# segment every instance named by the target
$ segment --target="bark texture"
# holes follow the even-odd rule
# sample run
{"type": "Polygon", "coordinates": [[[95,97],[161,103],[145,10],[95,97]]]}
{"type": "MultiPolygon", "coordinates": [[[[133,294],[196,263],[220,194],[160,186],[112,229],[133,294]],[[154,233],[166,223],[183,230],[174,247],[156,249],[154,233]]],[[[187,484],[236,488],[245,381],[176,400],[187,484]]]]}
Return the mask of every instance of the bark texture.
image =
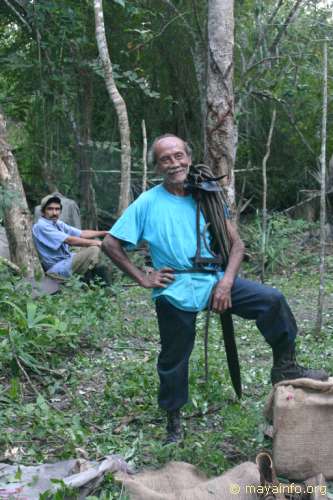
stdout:
{"type": "Polygon", "coordinates": [[[114,80],[111,60],[109,54],[105,31],[102,0],[94,0],[95,19],[96,31],[96,38],[100,57],[104,71],[104,77],[109,95],[115,107],[118,118],[121,144],[121,171],[120,192],[118,208],[118,216],[126,209],[130,202],[131,165],[130,127],[129,126],[127,110],[125,102],[118,90],[114,80]]]}
{"type": "Polygon", "coordinates": [[[225,185],[230,203],[233,207],[235,201],[234,184],[234,175],[233,170],[236,152],[237,134],[234,119],[233,67],[234,37],[234,0],[209,0],[208,5],[208,57],[207,80],[207,109],[206,132],[206,161],[213,170],[216,175],[228,175],[225,185]]]}
{"type": "Polygon", "coordinates": [[[27,203],[25,194],[16,161],[6,140],[6,123],[3,115],[0,112],[0,184],[11,198],[10,203],[4,205],[4,224],[9,245],[11,259],[22,271],[27,277],[33,277],[37,273],[42,275],[43,273],[32,239],[32,218],[27,203]]]}

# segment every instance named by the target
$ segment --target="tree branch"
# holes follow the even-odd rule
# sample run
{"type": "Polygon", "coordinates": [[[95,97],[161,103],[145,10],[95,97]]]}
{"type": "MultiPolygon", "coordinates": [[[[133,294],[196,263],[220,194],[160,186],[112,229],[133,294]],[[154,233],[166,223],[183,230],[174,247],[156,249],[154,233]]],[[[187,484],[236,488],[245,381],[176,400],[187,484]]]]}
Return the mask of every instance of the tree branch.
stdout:
{"type": "Polygon", "coordinates": [[[250,66],[252,66],[256,57],[257,51],[261,44],[270,26],[277,14],[284,0],[279,0],[279,1],[275,9],[267,22],[266,26],[259,37],[258,38],[254,49],[251,57],[247,65],[247,71],[250,66]]]}
{"type": "Polygon", "coordinates": [[[12,10],[17,18],[21,21],[21,23],[25,25],[30,33],[32,33],[32,28],[29,24],[21,15],[10,2],[9,0],[4,0],[4,1],[8,7],[8,8],[12,10]]]}
{"type": "Polygon", "coordinates": [[[273,42],[268,50],[269,53],[275,53],[276,49],[282,38],[286,32],[290,24],[294,19],[303,1],[304,0],[296,0],[295,4],[294,5],[290,11],[282,26],[279,30],[273,42]]]}
{"type": "Polygon", "coordinates": [[[143,43],[141,43],[130,49],[130,52],[143,48],[146,44],[150,44],[152,41],[161,36],[164,32],[172,23],[178,19],[183,17],[186,14],[182,13],[180,13],[174,17],[167,22],[158,33],[150,38],[147,42],[143,43]]]}
{"type": "Polygon", "coordinates": [[[268,99],[276,102],[280,104],[286,104],[286,102],[282,99],[277,98],[267,91],[259,91],[251,90],[250,93],[256,97],[263,99],[268,99]]]}
{"type": "Polygon", "coordinates": [[[283,106],[283,110],[284,109],[291,124],[293,126],[300,137],[303,143],[311,154],[315,157],[316,157],[316,153],[315,152],[304,136],[302,132],[298,127],[295,118],[292,113],[288,107],[286,102],[282,102],[283,106]]]}
{"type": "Polygon", "coordinates": [[[159,0],[163,3],[169,7],[176,15],[182,19],[182,21],[188,32],[193,39],[195,43],[197,43],[194,30],[193,30],[191,26],[184,17],[184,16],[173,3],[171,0],[159,0]]]}
{"type": "Polygon", "coordinates": [[[280,59],[280,57],[278,56],[269,56],[271,57],[266,57],[256,62],[250,66],[247,66],[246,71],[245,69],[244,75],[245,75],[251,71],[256,67],[269,61],[280,59]]]}

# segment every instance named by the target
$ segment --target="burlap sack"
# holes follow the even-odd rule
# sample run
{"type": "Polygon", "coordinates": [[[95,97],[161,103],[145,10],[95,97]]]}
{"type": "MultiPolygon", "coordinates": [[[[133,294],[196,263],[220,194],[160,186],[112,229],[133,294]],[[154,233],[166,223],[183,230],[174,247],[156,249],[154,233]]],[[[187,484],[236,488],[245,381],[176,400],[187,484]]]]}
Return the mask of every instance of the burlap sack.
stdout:
{"type": "Polygon", "coordinates": [[[132,500],[210,500],[214,499],[227,500],[246,500],[257,499],[257,495],[253,493],[259,485],[259,475],[257,467],[253,462],[246,462],[228,471],[224,474],[215,478],[209,479],[191,464],[180,462],[171,462],[159,470],[147,471],[131,476],[117,472],[116,478],[124,484],[126,491],[132,500]]]}
{"type": "Polygon", "coordinates": [[[321,473],[328,479],[333,479],[333,376],[328,381],[324,382],[315,381],[310,379],[300,379],[282,382],[275,386],[268,400],[265,410],[266,416],[273,421],[273,459],[277,473],[289,479],[303,480],[321,473]]]}

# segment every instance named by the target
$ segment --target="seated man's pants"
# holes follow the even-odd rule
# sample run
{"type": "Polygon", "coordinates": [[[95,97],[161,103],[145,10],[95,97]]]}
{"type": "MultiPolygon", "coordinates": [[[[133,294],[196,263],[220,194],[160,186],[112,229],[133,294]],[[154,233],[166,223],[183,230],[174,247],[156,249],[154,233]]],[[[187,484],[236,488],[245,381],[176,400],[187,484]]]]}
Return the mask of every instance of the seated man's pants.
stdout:
{"type": "MultiPolygon", "coordinates": [[[[185,404],[188,398],[188,366],[195,339],[195,326],[197,313],[176,309],[165,297],[161,296],[156,301],[156,308],[160,333],[161,345],[161,351],[158,358],[157,368],[160,380],[160,387],[158,401],[160,407],[168,411],[176,410],[185,404]]],[[[254,282],[236,277],[231,293],[232,303],[231,312],[243,318],[255,320],[258,328],[271,347],[281,345],[286,343],[293,344],[297,333],[297,326],[293,315],[283,295],[276,289],[254,282]]]]}
{"type": "MultiPolygon", "coordinates": [[[[83,248],[75,252],[73,252],[72,257],[70,272],[84,276],[88,271],[92,270],[99,264],[101,257],[102,253],[100,247],[94,246],[90,246],[92,247],[83,248]]],[[[51,278],[57,280],[61,281],[65,281],[69,278],[68,274],[64,276],[55,272],[46,271],[46,275],[51,278]]]]}
{"type": "Polygon", "coordinates": [[[94,246],[89,246],[91,247],[84,248],[75,253],[73,257],[72,264],[72,272],[76,274],[85,275],[88,271],[93,269],[99,262],[101,255],[101,251],[100,247],[94,246]]]}

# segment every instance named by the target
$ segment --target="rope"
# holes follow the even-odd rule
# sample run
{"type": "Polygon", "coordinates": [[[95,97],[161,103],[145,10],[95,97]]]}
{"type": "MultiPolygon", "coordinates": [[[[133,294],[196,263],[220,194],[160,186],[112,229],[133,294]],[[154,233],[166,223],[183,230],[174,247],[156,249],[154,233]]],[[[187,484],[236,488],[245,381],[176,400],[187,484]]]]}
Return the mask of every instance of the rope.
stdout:
{"type": "MultiPolygon", "coordinates": [[[[197,225],[197,251],[194,260],[194,264],[203,267],[210,259],[201,257],[200,250],[200,210],[202,209],[206,224],[203,233],[204,240],[208,225],[212,237],[211,250],[209,250],[212,255],[211,263],[218,263],[222,268],[226,268],[229,257],[231,245],[226,223],[228,206],[221,186],[216,182],[224,176],[218,177],[214,177],[210,168],[202,163],[190,168],[191,169],[187,179],[186,189],[190,191],[197,202],[196,227],[197,225]]],[[[230,310],[226,310],[220,317],[229,370],[233,386],[238,397],[240,398],[242,390],[238,357],[234,334],[233,324],[230,310]]],[[[210,315],[214,294],[215,286],[209,297],[205,327],[205,335],[204,339],[205,351],[205,378],[207,383],[208,377],[208,335],[210,315]]],[[[205,242],[206,250],[208,245],[205,242]]]]}
{"type": "Polygon", "coordinates": [[[200,188],[200,184],[208,181],[216,184],[218,178],[214,177],[210,167],[203,164],[199,164],[191,167],[188,177],[188,182],[193,188],[197,187],[193,194],[197,201],[199,201],[207,224],[209,222],[209,228],[212,238],[211,250],[217,255],[221,255],[224,267],[227,265],[230,249],[230,241],[226,224],[226,212],[228,205],[223,191],[207,191],[200,188]]]}

